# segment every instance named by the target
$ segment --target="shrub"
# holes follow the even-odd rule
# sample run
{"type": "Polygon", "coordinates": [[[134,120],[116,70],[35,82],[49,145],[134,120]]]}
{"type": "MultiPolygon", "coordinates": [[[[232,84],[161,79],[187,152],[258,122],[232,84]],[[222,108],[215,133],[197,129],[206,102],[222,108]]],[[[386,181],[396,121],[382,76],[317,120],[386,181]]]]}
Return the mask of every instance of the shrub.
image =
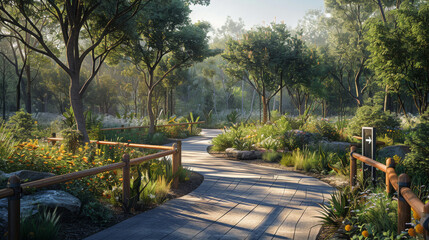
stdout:
{"type": "Polygon", "coordinates": [[[78,130],[74,130],[69,128],[70,129],[64,129],[61,133],[61,134],[63,137],[63,143],[67,150],[68,151],[72,152],[74,154],[82,144],[83,140],[83,136],[78,130]]]}
{"type": "Polygon", "coordinates": [[[327,139],[331,141],[336,141],[340,140],[340,135],[336,128],[334,124],[329,123],[328,121],[322,120],[320,121],[314,121],[308,122],[304,125],[303,130],[305,131],[319,134],[322,137],[327,139]]]}
{"type": "Polygon", "coordinates": [[[4,123],[0,121],[0,161],[6,159],[13,154],[14,147],[16,143],[13,136],[13,132],[9,129],[8,129],[4,123]]]}
{"type": "Polygon", "coordinates": [[[293,150],[300,148],[302,149],[308,146],[314,137],[312,133],[305,132],[298,130],[293,130],[286,132],[284,135],[284,144],[290,151],[293,150]]]}
{"type": "Polygon", "coordinates": [[[226,115],[228,123],[233,124],[231,125],[236,124],[237,124],[238,120],[238,119],[240,115],[237,111],[233,110],[235,111],[230,112],[227,116],[226,115]]]}
{"type": "Polygon", "coordinates": [[[218,135],[214,138],[212,140],[213,147],[212,150],[215,151],[224,151],[228,148],[231,148],[234,144],[234,139],[233,135],[227,132],[225,132],[223,133],[218,135]]]}
{"type": "Polygon", "coordinates": [[[20,141],[24,141],[30,139],[32,136],[32,132],[35,128],[35,123],[33,119],[32,118],[31,114],[27,113],[22,109],[21,110],[17,112],[7,121],[6,126],[11,129],[13,137],[17,140],[20,141]]]}
{"type": "Polygon", "coordinates": [[[390,197],[383,193],[370,193],[366,196],[366,200],[365,204],[360,205],[361,208],[357,215],[359,223],[367,223],[371,225],[371,229],[375,232],[382,233],[380,232],[388,231],[395,232],[397,229],[397,217],[398,219],[397,210],[397,201],[392,200],[390,197]]]}
{"type": "Polygon", "coordinates": [[[404,160],[404,164],[409,175],[415,176],[419,178],[426,179],[427,184],[429,180],[426,178],[429,174],[429,118],[429,111],[428,111],[420,117],[420,123],[407,135],[406,140],[406,144],[410,146],[412,152],[407,154],[404,160]]]}
{"type": "Polygon", "coordinates": [[[269,151],[267,151],[263,153],[262,158],[265,162],[276,163],[274,162],[279,162],[282,158],[282,154],[280,153],[269,151]]]}
{"type": "Polygon", "coordinates": [[[371,106],[366,105],[357,109],[355,116],[350,120],[347,130],[348,134],[360,136],[362,133],[362,127],[375,127],[377,130],[377,135],[382,136],[387,133],[391,129],[398,129],[400,124],[399,125],[399,121],[390,114],[382,110],[382,106],[378,105],[371,106]]]}
{"type": "Polygon", "coordinates": [[[160,145],[165,144],[165,143],[167,140],[166,136],[162,133],[161,132],[158,132],[154,133],[151,137],[150,143],[154,145],[160,145]]]}
{"type": "Polygon", "coordinates": [[[51,212],[46,209],[39,209],[39,212],[35,215],[26,217],[21,219],[21,224],[20,231],[21,239],[42,240],[53,240],[58,238],[58,234],[60,229],[59,221],[60,217],[56,211],[56,209],[51,212]]]}
{"type": "Polygon", "coordinates": [[[106,207],[101,203],[98,201],[93,201],[86,203],[82,208],[81,212],[81,216],[82,216],[90,218],[92,222],[97,223],[107,223],[113,217],[113,213],[112,210],[107,207],[106,207]]]}

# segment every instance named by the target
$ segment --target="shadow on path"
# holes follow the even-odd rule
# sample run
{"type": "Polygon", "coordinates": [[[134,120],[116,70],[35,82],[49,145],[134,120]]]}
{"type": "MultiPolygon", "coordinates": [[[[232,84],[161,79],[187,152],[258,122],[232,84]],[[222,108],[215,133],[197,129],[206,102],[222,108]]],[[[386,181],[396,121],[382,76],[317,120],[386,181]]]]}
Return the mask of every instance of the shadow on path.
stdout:
{"type": "Polygon", "coordinates": [[[182,162],[184,166],[204,175],[204,182],[193,192],[180,198],[174,199],[152,210],[145,212],[91,236],[85,239],[93,240],[124,239],[128,240],[139,239],[315,239],[321,227],[316,216],[320,216],[318,204],[326,201],[333,189],[329,185],[314,178],[286,170],[272,168],[212,157],[206,151],[211,139],[222,131],[205,129],[199,137],[188,138],[182,142],[182,162]]]}

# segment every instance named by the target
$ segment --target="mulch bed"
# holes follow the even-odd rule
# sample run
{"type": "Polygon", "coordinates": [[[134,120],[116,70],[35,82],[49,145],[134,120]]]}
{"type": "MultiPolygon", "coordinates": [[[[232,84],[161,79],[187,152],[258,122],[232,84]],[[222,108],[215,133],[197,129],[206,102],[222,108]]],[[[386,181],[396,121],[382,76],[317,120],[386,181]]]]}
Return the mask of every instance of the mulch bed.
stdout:
{"type": "MultiPolygon", "coordinates": [[[[114,215],[110,222],[103,224],[95,224],[88,218],[81,217],[68,214],[63,214],[61,217],[61,227],[59,239],[68,240],[75,240],[82,239],[98,232],[136,215],[154,208],[158,205],[151,205],[153,206],[148,206],[144,209],[139,211],[133,211],[127,214],[120,208],[113,208],[114,215]]],[[[204,177],[197,173],[191,172],[189,181],[179,183],[178,189],[171,189],[169,193],[167,201],[176,198],[183,196],[191,192],[197,188],[203,181],[204,177]]]]}

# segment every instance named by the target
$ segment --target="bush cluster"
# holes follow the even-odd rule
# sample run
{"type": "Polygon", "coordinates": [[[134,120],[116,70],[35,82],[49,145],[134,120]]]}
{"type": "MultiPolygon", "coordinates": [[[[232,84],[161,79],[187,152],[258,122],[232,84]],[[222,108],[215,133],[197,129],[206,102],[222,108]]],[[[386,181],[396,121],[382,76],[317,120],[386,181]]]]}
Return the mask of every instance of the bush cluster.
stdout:
{"type": "Polygon", "coordinates": [[[382,106],[378,105],[370,106],[371,105],[366,105],[357,109],[355,116],[351,119],[347,128],[347,133],[350,135],[359,136],[363,133],[361,132],[362,127],[375,127],[377,132],[377,136],[383,136],[389,132],[388,130],[394,129],[398,129],[400,125],[399,121],[393,116],[389,113],[383,111],[382,106]]]}

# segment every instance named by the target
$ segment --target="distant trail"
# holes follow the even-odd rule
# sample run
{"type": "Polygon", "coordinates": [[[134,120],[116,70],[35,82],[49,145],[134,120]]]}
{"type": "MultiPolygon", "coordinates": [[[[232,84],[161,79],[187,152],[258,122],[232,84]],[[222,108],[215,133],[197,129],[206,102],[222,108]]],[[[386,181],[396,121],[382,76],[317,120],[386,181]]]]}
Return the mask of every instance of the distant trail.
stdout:
{"type": "Polygon", "coordinates": [[[85,239],[92,240],[124,239],[128,240],[147,239],[309,239],[315,239],[320,229],[319,220],[316,216],[320,215],[318,204],[326,201],[333,189],[329,185],[314,178],[293,172],[212,157],[206,151],[212,137],[221,134],[221,130],[212,130],[204,129],[200,136],[186,139],[182,143],[182,161],[184,166],[188,167],[204,176],[204,181],[196,190],[185,196],[169,201],[165,204],[154,209],[138,215],[85,239]]]}

